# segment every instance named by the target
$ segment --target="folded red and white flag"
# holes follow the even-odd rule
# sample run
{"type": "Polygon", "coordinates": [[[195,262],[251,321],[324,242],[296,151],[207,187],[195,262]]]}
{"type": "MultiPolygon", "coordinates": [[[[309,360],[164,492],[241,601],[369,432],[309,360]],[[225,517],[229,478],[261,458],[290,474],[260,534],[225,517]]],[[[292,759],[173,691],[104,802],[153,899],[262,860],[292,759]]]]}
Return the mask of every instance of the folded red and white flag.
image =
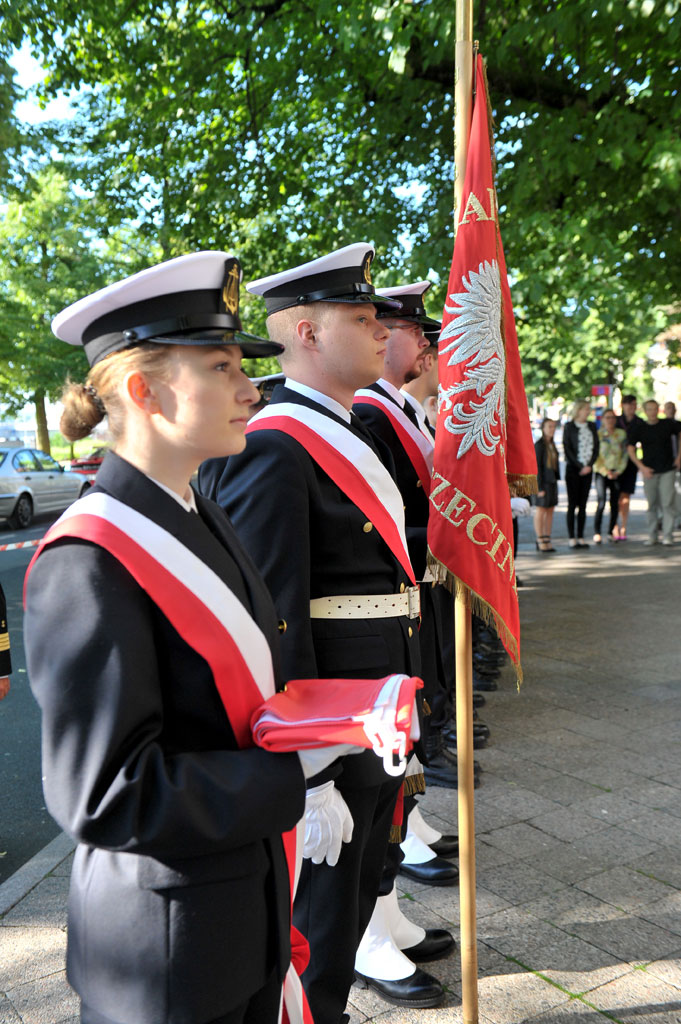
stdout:
{"type": "Polygon", "coordinates": [[[395,674],[379,679],[306,679],[289,681],[284,691],[275,694],[253,713],[251,725],[254,740],[257,745],[271,751],[280,752],[316,748],[341,743],[372,749],[382,758],[386,773],[397,776],[404,772],[407,754],[421,735],[415,701],[415,692],[424,686],[421,678],[395,674]]]}

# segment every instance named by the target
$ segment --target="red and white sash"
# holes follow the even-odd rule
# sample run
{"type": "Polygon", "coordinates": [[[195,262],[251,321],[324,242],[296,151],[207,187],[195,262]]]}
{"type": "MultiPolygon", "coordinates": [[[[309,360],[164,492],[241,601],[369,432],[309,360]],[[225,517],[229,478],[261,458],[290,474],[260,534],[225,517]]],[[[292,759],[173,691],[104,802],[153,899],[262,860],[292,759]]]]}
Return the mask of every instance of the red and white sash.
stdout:
{"type": "MultiPolygon", "coordinates": [[[[182,638],[208,662],[235,737],[240,747],[253,746],[250,722],[254,710],[275,693],[274,675],[270,648],[260,628],[223,580],[175,537],[147,517],[109,495],[94,492],[72,504],[44,537],[26,573],[26,580],[33,565],[46,546],[63,537],[77,537],[99,545],[116,557],[165,615],[182,638]]],[[[295,966],[302,972],[307,962],[307,945],[301,934],[292,928],[292,962],[285,978],[280,1015],[283,1024],[314,1024],[295,966]]],[[[304,818],[294,830],[282,836],[288,864],[292,900],[300,869],[304,818]]]]}
{"type": "Polygon", "coordinates": [[[296,439],[320,467],[374,525],[413,583],[415,579],[407,549],[402,498],[393,478],[372,449],[351,431],[328,416],[306,406],[284,402],[268,406],[251,419],[246,430],[247,435],[258,430],[278,430],[296,439]]]}
{"type": "Polygon", "coordinates": [[[370,389],[360,389],[355,396],[355,404],[368,404],[380,409],[386,413],[401,443],[421,482],[426,496],[430,494],[432,479],[434,440],[416,426],[397,403],[390,398],[370,389]]]}

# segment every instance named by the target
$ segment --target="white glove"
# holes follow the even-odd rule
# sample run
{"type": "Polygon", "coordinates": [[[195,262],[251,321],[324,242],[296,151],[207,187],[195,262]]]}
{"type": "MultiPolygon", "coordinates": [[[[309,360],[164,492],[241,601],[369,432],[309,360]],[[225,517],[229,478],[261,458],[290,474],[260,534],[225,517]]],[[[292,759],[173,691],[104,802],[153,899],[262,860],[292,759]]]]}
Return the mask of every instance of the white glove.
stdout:
{"type": "Polygon", "coordinates": [[[329,866],[335,866],[339,858],[343,842],[350,842],[353,832],[353,819],[343,798],[333,782],[330,781],[319,786],[308,789],[306,797],[305,814],[305,835],[303,851],[303,858],[310,859],[316,864],[321,864],[325,859],[329,866]]]}
{"type": "Polygon", "coordinates": [[[363,748],[347,744],[337,744],[328,746],[297,751],[305,778],[308,779],[320,773],[338,758],[353,753],[361,753],[363,748]]]}
{"type": "Polygon", "coordinates": [[[510,501],[513,517],[514,518],[531,514],[531,506],[528,499],[521,497],[511,497],[510,501]]]}

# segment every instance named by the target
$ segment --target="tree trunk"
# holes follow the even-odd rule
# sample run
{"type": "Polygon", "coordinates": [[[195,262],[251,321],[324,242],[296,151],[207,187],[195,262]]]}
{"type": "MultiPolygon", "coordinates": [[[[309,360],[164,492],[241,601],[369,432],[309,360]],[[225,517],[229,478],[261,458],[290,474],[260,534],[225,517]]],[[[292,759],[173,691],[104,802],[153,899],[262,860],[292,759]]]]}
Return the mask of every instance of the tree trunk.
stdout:
{"type": "Polygon", "coordinates": [[[50,442],[48,430],[45,403],[45,392],[41,390],[34,395],[34,399],[36,414],[37,438],[37,447],[48,454],[50,454],[50,442]]]}

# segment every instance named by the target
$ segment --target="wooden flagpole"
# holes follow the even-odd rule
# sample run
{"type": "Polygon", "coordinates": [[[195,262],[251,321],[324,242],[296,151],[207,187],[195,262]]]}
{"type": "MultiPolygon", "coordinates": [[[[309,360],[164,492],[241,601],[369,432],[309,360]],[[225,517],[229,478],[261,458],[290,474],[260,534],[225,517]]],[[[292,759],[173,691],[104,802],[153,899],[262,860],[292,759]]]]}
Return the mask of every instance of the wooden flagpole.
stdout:
{"type": "MultiPolygon", "coordinates": [[[[472,700],[472,643],[471,612],[462,599],[457,597],[455,603],[457,750],[458,772],[458,810],[459,838],[460,950],[462,969],[462,1008],[464,1024],[478,1024],[478,970],[477,959],[474,791],[473,713],[472,700]]],[[[473,0],[456,0],[455,101],[455,231],[462,200],[471,116],[473,72],[473,0]]]]}

